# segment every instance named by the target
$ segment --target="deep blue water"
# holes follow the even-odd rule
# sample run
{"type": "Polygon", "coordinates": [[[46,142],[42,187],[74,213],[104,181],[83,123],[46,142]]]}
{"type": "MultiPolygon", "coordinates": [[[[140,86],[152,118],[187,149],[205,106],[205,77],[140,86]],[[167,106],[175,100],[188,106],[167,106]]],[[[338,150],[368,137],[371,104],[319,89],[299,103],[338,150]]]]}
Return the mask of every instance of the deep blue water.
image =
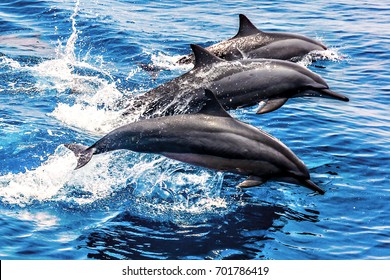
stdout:
{"type": "Polygon", "coordinates": [[[223,1],[148,1],[142,0],[46,1],[2,0],[0,7],[0,259],[390,259],[390,53],[390,3],[367,1],[223,1]],[[237,31],[238,13],[244,13],[261,29],[269,31],[292,32],[319,39],[331,49],[324,54],[327,59],[312,63],[305,61],[299,62],[323,77],[334,91],[347,95],[351,99],[348,103],[316,98],[291,98],[283,108],[258,117],[252,107],[231,112],[233,116],[273,134],[291,148],[309,167],[314,182],[326,190],[325,195],[318,195],[300,186],[271,182],[260,187],[240,191],[235,188],[241,177],[191,166],[158,156],[119,151],[97,156],[84,168],[74,171],[76,159],[62,144],[72,142],[90,144],[125,121],[113,107],[123,96],[142,93],[191,69],[173,64],[179,56],[189,53],[189,43],[209,45],[233,36],[237,31]],[[149,63],[166,69],[154,77],[142,70],[139,63],[149,63]]]}

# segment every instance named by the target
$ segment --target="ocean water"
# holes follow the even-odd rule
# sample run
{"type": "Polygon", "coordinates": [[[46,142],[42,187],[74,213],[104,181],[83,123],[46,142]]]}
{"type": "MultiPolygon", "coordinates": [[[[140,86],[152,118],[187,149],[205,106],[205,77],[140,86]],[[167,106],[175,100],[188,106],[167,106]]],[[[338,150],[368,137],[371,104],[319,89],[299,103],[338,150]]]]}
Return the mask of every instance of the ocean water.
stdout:
{"type": "Polygon", "coordinates": [[[305,259],[390,259],[390,21],[390,2],[385,2],[341,0],[337,1],[217,1],[74,0],[50,1],[2,0],[0,7],[0,259],[305,259]],[[303,187],[269,181],[261,187],[239,190],[235,187],[244,177],[203,169],[158,156],[119,151],[96,156],[85,168],[75,171],[76,158],[62,144],[72,142],[91,144],[109,131],[133,119],[124,119],[114,105],[127,96],[144,92],[189,70],[192,66],[179,66],[174,63],[181,56],[190,52],[190,42],[206,46],[229,38],[237,33],[239,13],[246,14],[260,30],[299,33],[319,40],[331,48],[323,53],[324,59],[313,62],[309,56],[298,62],[324,77],[333,90],[349,97],[349,103],[317,98],[297,98],[289,100],[280,110],[258,117],[253,107],[230,112],[233,116],[273,134],[292,149],[309,167],[313,181],[326,190],[325,195],[318,195],[303,187]],[[140,64],[148,64],[164,69],[157,73],[144,72],[140,64]]]}

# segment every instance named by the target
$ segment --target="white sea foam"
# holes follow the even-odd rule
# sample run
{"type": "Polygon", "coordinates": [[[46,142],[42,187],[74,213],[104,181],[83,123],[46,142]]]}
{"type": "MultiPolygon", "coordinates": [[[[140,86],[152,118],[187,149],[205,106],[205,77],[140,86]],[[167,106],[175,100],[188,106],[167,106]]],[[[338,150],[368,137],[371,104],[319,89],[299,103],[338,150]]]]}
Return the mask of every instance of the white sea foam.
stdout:
{"type": "MultiPolygon", "coordinates": [[[[90,162],[81,169],[75,170],[76,158],[71,151],[60,145],[52,155],[37,168],[14,174],[10,173],[0,176],[0,198],[2,203],[22,207],[26,207],[39,203],[52,203],[62,202],[77,208],[87,206],[101,200],[109,200],[118,193],[127,189],[132,201],[138,205],[131,205],[132,209],[142,215],[157,218],[161,215],[186,214],[221,213],[228,210],[228,202],[220,196],[223,178],[222,173],[217,173],[205,170],[199,170],[187,165],[164,157],[120,151],[94,156],[90,162]]],[[[116,207],[121,204],[119,200],[116,207]]]]}
{"type": "Polygon", "coordinates": [[[187,64],[180,64],[176,62],[183,56],[177,55],[172,56],[159,52],[156,54],[151,54],[151,58],[153,65],[157,67],[157,68],[171,70],[180,70],[187,71],[193,68],[192,64],[185,65],[187,64]]]}
{"type": "Polygon", "coordinates": [[[223,177],[223,173],[213,173],[203,170],[191,174],[191,168],[184,170],[180,170],[179,166],[183,166],[183,164],[171,160],[163,159],[163,161],[158,163],[155,167],[159,166],[160,171],[155,173],[155,169],[150,169],[144,170],[143,178],[147,177],[147,181],[141,180],[137,186],[133,193],[135,198],[134,203],[137,205],[131,205],[130,210],[134,213],[143,217],[154,218],[171,222],[183,224],[190,224],[201,219],[207,219],[208,215],[216,216],[223,216],[232,210],[228,199],[221,197],[221,192],[223,177]],[[168,165],[167,170],[161,170],[161,166],[168,165]]]}
{"type": "Polygon", "coordinates": [[[31,204],[35,201],[44,201],[49,200],[58,193],[58,192],[71,177],[71,171],[73,168],[75,160],[70,153],[60,153],[56,152],[56,155],[50,157],[48,160],[35,170],[28,170],[24,173],[13,174],[11,173],[6,175],[0,176],[0,195],[3,203],[15,204],[21,206],[25,206],[31,204]]]}
{"type": "MultiPolygon", "coordinates": [[[[337,47],[331,47],[326,50],[320,51],[313,51],[298,60],[297,63],[301,65],[306,67],[313,63],[312,61],[319,60],[341,61],[346,59],[346,56],[341,52],[341,48],[337,47]]],[[[151,59],[153,63],[158,69],[177,70],[183,70],[188,71],[193,68],[193,64],[180,64],[176,62],[184,56],[177,55],[168,55],[160,52],[151,54],[151,59]]],[[[315,38],[321,42],[323,38],[315,38]]]]}
{"type": "Polygon", "coordinates": [[[101,155],[93,158],[90,163],[85,168],[75,171],[76,159],[73,153],[61,145],[56,150],[54,154],[52,155],[36,169],[14,174],[12,173],[0,176],[0,195],[2,202],[13,205],[17,205],[21,207],[28,206],[34,203],[50,202],[54,202],[58,201],[75,203],[81,205],[92,203],[99,199],[103,199],[107,197],[115,190],[126,185],[125,169],[121,168],[127,165],[114,164],[117,160],[115,153],[101,155]]]}
{"type": "Polygon", "coordinates": [[[339,48],[328,48],[327,50],[319,51],[313,51],[301,58],[297,63],[298,64],[303,66],[306,67],[312,64],[313,62],[314,61],[319,60],[340,61],[344,60],[346,59],[345,55],[343,55],[339,48]]]}
{"type": "Polygon", "coordinates": [[[61,58],[43,62],[31,69],[32,73],[35,73],[39,78],[37,85],[41,90],[54,88],[60,93],[69,90],[70,95],[69,99],[74,101],[72,105],[63,102],[59,102],[53,112],[49,115],[70,126],[78,128],[94,133],[106,133],[114,129],[121,123],[120,118],[121,114],[117,111],[111,110],[115,105],[124,95],[117,89],[116,82],[112,80],[108,74],[84,62],[77,62],[71,61],[67,58],[61,58]],[[95,76],[84,76],[73,73],[73,67],[93,70],[97,73],[102,72],[108,79],[95,76]]]}
{"type": "MultiPolygon", "coordinates": [[[[223,176],[219,173],[195,169],[188,165],[161,157],[124,152],[115,152],[94,156],[89,164],[78,170],[74,170],[76,159],[72,152],[60,145],[54,153],[37,168],[18,173],[11,173],[0,176],[0,196],[2,203],[27,207],[36,203],[65,202],[72,205],[81,206],[91,204],[99,200],[108,199],[122,190],[129,188],[134,199],[144,201],[145,205],[141,205],[136,209],[145,214],[145,209],[151,209],[157,213],[200,213],[228,208],[225,199],[219,197],[223,176]],[[157,200],[163,203],[153,203],[157,200]]],[[[83,59],[77,58],[75,54],[75,46],[80,34],[76,27],[76,18],[79,11],[79,0],[71,17],[72,33],[64,46],[59,42],[54,59],[46,60],[34,66],[22,66],[15,61],[2,57],[0,62],[14,68],[28,71],[37,78],[36,87],[40,90],[54,89],[60,94],[69,93],[69,103],[62,99],[50,115],[70,126],[82,129],[92,133],[102,135],[123,124],[122,112],[111,110],[122,97],[122,93],[117,88],[117,83],[108,72],[89,64],[83,59]],[[97,74],[88,75],[79,69],[97,74]]],[[[193,66],[175,64],[181,56],[168,56],[161,53],[151,56],[155,66],[165,69],[188,70],[193,66]]],[[[132,78],[139,69],[129,72],[128,79],[132,78]]]]}
{"type": "Polygon", "coordinates": [[[11,58],[9,58],[5,56],[0,56],[0,66],[2,67],[6,66],[10,67],[14,69],[20,69],[21,67],[20,63],[16,61],[11,58]]]}
{"type": "Polygon", "coordinates": [[[72,127],[80,128],[86,131],[99,135],[105,134],[113,130],[113,128],[118,126],[118,113],[114,111],[110,111],[99,109],[95,106],[90,106],[79,104],[70,105],[62,103],[59,103],[55,109],[50,115],[72,127]]]}
{"type": "MultiPolygon", "coordinates": [[[[24,68],[37,78],[36,86],[40,91],[51,90],[55,90],[60,94],[68,93],[68,100],[62,100],[57,105],[53,112],[49,115],[72,127],[85,130],[98,135],[106,133],[114,129],[123,123],[120,112],[112,110],[116,103],[122,99],[123,95],[117,88],[117,83],[108,71],[103,69],[102,65],[96,67],[87,62],[88,54],[83,58],[78,58],[75,53],[76,44],[80,33],[77,29],[76,19],[79,12],[79,1],[76,1],[73,13],[70,18],[72,32],[65,45],[59,42],[56,51],[56,57],[52,59],[46,60],[34,66],[27,66],[24,68]]],[[[101,65],[104,58],[100,58],[101,65]]]]}

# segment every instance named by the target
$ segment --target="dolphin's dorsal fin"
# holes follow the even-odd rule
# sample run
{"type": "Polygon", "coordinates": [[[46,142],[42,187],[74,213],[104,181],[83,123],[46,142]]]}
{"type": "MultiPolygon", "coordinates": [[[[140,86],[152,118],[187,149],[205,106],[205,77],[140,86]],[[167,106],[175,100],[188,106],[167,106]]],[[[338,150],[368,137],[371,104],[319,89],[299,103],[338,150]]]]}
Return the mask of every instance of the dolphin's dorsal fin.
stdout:
{"type": "Polygon", "coordinates": [[[191,44],[191,47],[194,54],[195,60],[195,64],[194,68],[201,67],[215,63],[223,61],[222,59],[216,56],[207,50],[199,46],[200,45],[191,44]]]}
{"type": "Polygon", "coordinates": [[[205,89],[205,99],[204,104],[202,108],[198,113],[200,114],[204,114],[209,115],[221,117],[227,117],[231,118],[231,117],[222,106],[217,99],[215,95],[211,90],[205,89]]]}
{"type": "Polygon", "coordinates": [[[238,32],[232,39],[243,37],[260,33],[263,33],[258,29],[256,27],[245,15],[241,14],[239,16],[239,30],[238,32]]]}

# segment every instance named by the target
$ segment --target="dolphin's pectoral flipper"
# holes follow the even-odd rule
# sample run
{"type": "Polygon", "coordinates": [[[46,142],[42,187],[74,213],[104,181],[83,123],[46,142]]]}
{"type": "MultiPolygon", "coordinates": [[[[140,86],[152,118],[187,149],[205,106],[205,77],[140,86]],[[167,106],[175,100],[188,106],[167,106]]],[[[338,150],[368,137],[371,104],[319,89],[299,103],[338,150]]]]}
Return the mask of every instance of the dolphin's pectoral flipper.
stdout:
{"type": "Polygon", "coordinates": [[[91,159],[93,155],[95,150],[86,146],[80,144],[76,144],[72,143],[73,144],[65,144],[64,146],[72,151],[78,159],[77,165],[75,169],[78,169],[82,167],[88,163],[91,159]]]}
{"type": "Polygon", "coordinates": [[[250,176],[244,181],[240,183],[237,187],[241,188],[245,188],[258,186],[264,183],[265,182],[262,178],[255,176],[251,175],[253,176],[250,176]]]}
{"type": "Polygon", "coordinates": [[[274,99],[269,99],[261,102],[264,104],[260,104],[260,107],[256,113],[257,114],[262,114],[274,111],[282,106],[287,102],[288,98],[278,98],[274,99]]]}

